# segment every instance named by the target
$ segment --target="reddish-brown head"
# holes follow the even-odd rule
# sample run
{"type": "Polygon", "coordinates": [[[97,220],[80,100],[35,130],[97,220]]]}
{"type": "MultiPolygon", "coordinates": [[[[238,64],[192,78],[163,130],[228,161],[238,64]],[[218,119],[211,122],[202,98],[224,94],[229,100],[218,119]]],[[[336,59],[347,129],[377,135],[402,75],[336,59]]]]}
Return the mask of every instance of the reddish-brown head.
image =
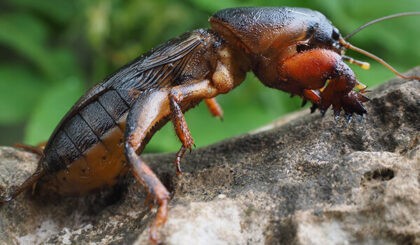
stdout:
{"type": "Polygon", "coordinates": [[[243,50],[250,59],[253,71],[265,85],[299,95],[315,104],[324,112],[331,104],[338,113],[342,108],[348,113],[355,112],[359,114],[366,113],[360,101],[350,103],[356,106],[347,106],[348,99],[343,100],[358,83],[352,71],[343,61],[343,55],[345,48],[340,41],[342,38],[339,32],[324,15],[316,11],[300,8],[287,8],[266,7],[264,8],[238,8],[221,10],[210,18],[211,27],[231,45],[243,50]],[[330,85],[325,86],[328,80],[330,85]]]}
{"type": "Polygon", "coordinates": [[[265,7],[259,8],[249,7],[247,8],[235,8],[222,10],[216,13],[210,18],[210,22],[213,28],[229,42],[242,48],[251,58],[253,65],[253,70],[260,79],[269,86],[275,85],[278,81],[278,75],[274,74],[273,69],[276,69],[278,63],[287,58],[299,52],[315,48],[325,48],[341,54],[341,46],[338,41],[340,37],[338,30],[327,20],[325,16],[316,11],[300,8],[276,7],[265,7]]]}

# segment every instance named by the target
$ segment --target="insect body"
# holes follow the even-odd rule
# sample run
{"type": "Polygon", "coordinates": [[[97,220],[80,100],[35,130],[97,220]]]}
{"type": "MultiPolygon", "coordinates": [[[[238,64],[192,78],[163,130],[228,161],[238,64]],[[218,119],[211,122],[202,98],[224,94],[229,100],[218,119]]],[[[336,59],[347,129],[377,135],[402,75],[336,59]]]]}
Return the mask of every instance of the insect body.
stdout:
{"type": "Polygon", "coordinates": [[[194,144],[183,114],[187,110],[204,100],[214,116],[222,116],[222,111],[214,99],[217,95],[227,93],[243,81],[248,71],[252,71],[267,86],[301,96],[305,100],[310,101],[324,113],[331,105],[337,116],[342,110],[346,115],[367,113],[362,104],[368,100],[363,96],[364,86],[356,80],[354,73],[343,61],[346,47],[350,47],[337,30],[321,13],[306,8],[241,8],[221,10],[210,18],[211,29],[192,31],[159,46],[123,67],[87,92],[73,107],[58,125],[44,149],[36,172],[21,185],[4,194],[0,202],[9,201],[36,183],[36,188],[49,190],[64,195],[80,195],[115,183],[120,175],[130,172],[148,189],[158,206],[156,217],[150,229],[151,241],[157,241],[157,231],[167,220],[169,192],[139,155],[155,132],[168,121],[172,121],[182,145],[175,159],[177,173],[181,172],[179,164],[184,152],[194,144]]]}

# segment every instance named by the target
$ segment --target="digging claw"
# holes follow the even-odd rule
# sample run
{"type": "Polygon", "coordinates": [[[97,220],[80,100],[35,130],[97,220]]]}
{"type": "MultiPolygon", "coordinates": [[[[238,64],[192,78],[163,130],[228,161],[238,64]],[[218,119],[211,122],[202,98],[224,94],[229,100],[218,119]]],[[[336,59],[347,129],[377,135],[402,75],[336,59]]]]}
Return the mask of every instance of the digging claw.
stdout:
{"type": "Polygon", "coordinates": [[[335,93],[321,94],[321,98],[320,103],[314,103],[311,109],[311,114],[318,108],[322,116],[324,116],[327,109],[331,106],[334,112],[334,115],[336,122],[340,116],[341,109],[345,112],[345,117],[348,122],[350,122],[352,118],[352,114],[363,115],[367,113],[366,109],[363,105],[363,103],[368,101],[369,99],[360,92],[357,92],[352,90],[346,94],[340,93],[335,93]]]}

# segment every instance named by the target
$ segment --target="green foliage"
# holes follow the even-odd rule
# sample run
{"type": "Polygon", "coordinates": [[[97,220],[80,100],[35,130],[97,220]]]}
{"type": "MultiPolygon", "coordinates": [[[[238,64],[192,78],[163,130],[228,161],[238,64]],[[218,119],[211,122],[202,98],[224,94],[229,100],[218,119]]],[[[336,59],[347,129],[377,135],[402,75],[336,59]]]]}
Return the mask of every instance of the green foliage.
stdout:
{"type": "Polygon", "coordinates": [[[84,89],[81,85],[81,81],[76,78],[68,77],[61,82],[50,86],[43,91],[43,95],[38,102],[36,107],[34,108],[26,129],[25,142],[32,144],[37,144],[51,134],[51,130],[58,124],[61,119],[71,107],[84,91],[84,89]]]}
{"type": "Polygon", "coordinates": [[[2,80],[0,84],[0,121],[5,124],[11,124],[19,122],[23,120],[31,113],[33,105],[39,100],[43,92],[48,87],[44,84],[43,84],[39,77],[35,77],[28,71],[18,66],[3,65],[0,69],[0,77],[2,80]]]}
{"type": "MultiPolygon", "coordinates": [[[[223,1],[205,0],[187,0],[181,1],[159,0],[44,0],[40,1],[26,0],[6,0],[0,4],[0,102],[0,128],[26,123],[24,142],[32,144],[47,140],[60,119],[83,92],[126,63],[164,41],[196,28],[208,28],[207,18],[214,12],[223,8],[241,6],[276,6],[280,1],[268,0],[227,0],[223,1]]],[[[224,121],[212,120],[205,106],[201,105],[189,112],[186,116],[197,146],[201,146],[243,133],[263,125],[288,112],[298,109],[301,102],[296,98],[290,99],[288,94],[263,87],[251,73],[242,85],[227,95],[220,96],[219,101],[225,112],[224,121]]],[[[420,35],[418,28],[418,17],[407,17],[378,24],[358,34],[351,40],[355,45],[372,52],[388,61],[398,69],[403,71],[418,64],[420,53],[417,45],[420,35]]],[[[394,1],[372,0],[334,1],[316,0],[310,1],[282,0],[281,5],[312,8],[324,13],[345,35],[369,20],[389,14],[420,9],[420,2],[408,0],[394,1]]],[[[148,151],[176,150],[180,145],[172,129],[172,125],[168,124],[150,143],[148,151]]],[[[378,64],[372,63],[371,71],[362,71],[357,67],[353,67],[361,81],[368,85],[373,86],[394,75],[378,64]]],[[[3,137],[4,133],[0,130],[2,144],[9,144],[16,140],[13,136],[9,139],[3,137]]],[[[362,60],[367,59],[349,51],[349,55],[362,60]]]]}

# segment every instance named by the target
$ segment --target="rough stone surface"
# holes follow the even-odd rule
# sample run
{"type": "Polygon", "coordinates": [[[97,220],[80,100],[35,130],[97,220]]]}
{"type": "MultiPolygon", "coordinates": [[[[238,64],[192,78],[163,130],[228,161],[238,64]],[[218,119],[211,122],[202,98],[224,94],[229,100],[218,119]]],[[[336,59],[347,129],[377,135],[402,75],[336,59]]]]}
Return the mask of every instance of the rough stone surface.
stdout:
{"type": "MultiPolygon", "coordinates": [[[[173,167],[174,154],[146,155],[146,159],[172,193],[173,197],[170,206],[170,219],[160,235],[165,244],[420,244],[420,88],[420,82],[395,79],[369,93],[371,100],[367,105],[368,115],[362,123],[355,120],[348,124],[342,119],[335,123],[331,112],[323,118],[318,114],[310,115],[308,113],[292,120],[275,123],[253,133],[230,139],[202,149],[195,150],[183,160],[184,175],[178,178],[173,167]]],[[[145,195],[143,189],[129,175],[122,184],[112,189],[80,198],[41,198],[27,193],[0,208],[0,244],[82,244],[147,244],[147,228],[154,214],[144,205],[145,195]]],[[[5,186],[20,182],[34,170],[36,159],[34,155],[3,146],[0,150],[0,185],[5,186]]],[[[420,67],[410,73],[420,75],[420,67]]]]}

